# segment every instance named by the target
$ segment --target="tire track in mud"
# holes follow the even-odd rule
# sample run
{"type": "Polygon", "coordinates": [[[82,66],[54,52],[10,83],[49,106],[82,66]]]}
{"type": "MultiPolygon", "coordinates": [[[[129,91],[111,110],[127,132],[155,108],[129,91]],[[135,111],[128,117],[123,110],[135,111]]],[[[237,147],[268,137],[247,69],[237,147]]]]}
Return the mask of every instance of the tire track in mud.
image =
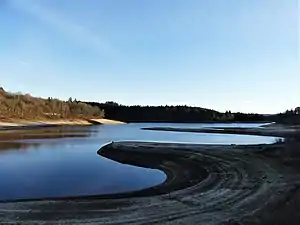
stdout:
{"type": "Polygon", "coordinates": [[[103,156],[119,162],[143,167],[159,169],[165,172],[168,178],[164,183],[144,190],[119,194],[50,200],[0,203],[0,224],[15,223],[20,222],[30,224],[74,224],[78,223],[97,224],[222,224],[230,220],[241,221],[263,208],[268,204],[280,201],[294,186],[295,182],[299,177],[287,169],[256,153],[251,153],[251,148],[247,147],[247,152],[243,151],[241,146],[225,146],[174,144],[138,142],[118,142],[103,147],[98,153],[103,156]]]}

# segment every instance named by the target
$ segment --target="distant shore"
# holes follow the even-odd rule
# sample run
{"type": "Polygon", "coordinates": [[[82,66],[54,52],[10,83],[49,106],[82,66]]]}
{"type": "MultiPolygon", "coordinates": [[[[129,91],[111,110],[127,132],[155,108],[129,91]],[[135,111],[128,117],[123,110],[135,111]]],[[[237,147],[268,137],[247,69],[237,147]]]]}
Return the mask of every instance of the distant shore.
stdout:
{"type": "Polygon", "coordinates": [[[0,129],[9,129],[30,128],[46,127],[59,126],[64,126],[64,125],[68,126],[93,125],[97,124],[101,125],[108,124],[124,124],[124,122],[114,120],[104,119],[100,119],[102,118],[98,119],[68,119],[48,120],[24,120],[12,119],[0,120],[0,129]]]}
{"type": "Polygon", "coordinates": [[[178,132],[182,132],[203,133],[210,133],[221,134],[219,133],[228,134],[233,134],[254,135],[266,136],[283,137],[289,137],[290,135],[295,133],[295,131],[300,129],[300,126],[292,126],[286,127],[282,125],[276,124],[271,124],[263,126],[251,128],[235,127],[215,127],[193,128],[186,128],[164,127],[145,127],[140,129],[145,130],[159,131],[178,132]]]}

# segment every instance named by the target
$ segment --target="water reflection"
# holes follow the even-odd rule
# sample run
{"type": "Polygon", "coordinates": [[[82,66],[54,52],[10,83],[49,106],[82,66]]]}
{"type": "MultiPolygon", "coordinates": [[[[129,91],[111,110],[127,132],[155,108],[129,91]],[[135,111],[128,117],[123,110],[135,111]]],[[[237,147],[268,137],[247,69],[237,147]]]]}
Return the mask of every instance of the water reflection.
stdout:
{"type": "Polygon", "coordinates": [[[42,144],[38,143],[30,143],[14,142],[0,142],[0,154],[2,154],[6,151],[15,150],[17,151],[18,150],[26,151],[26,149],[31,148],[36,148],[42,144]]]}
{"type": "Polygon", "coordinates": [[[86,137],[90,136],[94,133],[97,133],[97,130],[93,129],[90,127],[77,127],[79,128],[73,127],[75,128],[67,127],[57,127],[53,128],[31,129],[27,130],[23,129],[19,130],[14,130],[10,131],[8,130],[4,130],[0,131],[0,141],[16,140],[37,139],[52,139],[56,138],[77,137],[86,137]]]}
{"type": "Polygon", "coordinates": [[[166,179],[166,175],[161,171],[136,167],[128,165],[124,165],[107,159],[96,154],[101,145],[108,143],[101,138],[99,127],[56,127],[54,128],[48,128],[27,130],[1,131],[0,136],[0,200],[10,200],[34,198],[61,197],[69,196],[107,194],[137,190],[156,185],[162,182],[166,179]]]}
{"type": "Polygon", "coordinates": [[[53,142],[47,142],[44,140],[50,139],[50,140],[62,138],[79,138],[90,137],[97,134],[98,130],[94,128],[86,126],[78,127],[74,127],[65,126],[61,127],[56,127],[36,129],[4,130],[0,130],[0,155],[4,151],[15,150],[19,150],[26,151],[26,149],[37,148],[42,145],[50,146],[54,146],[61,143],[53,142]]]}

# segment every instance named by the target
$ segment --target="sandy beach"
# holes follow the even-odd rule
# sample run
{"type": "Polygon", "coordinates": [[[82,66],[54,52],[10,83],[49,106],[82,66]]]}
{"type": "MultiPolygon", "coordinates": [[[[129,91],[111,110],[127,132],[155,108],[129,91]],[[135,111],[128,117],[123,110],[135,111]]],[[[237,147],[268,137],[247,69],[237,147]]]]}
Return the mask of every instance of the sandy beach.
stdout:
{"type": "Polygon", "coordinates": [[[62,119],[60,120],[4,120],[0,121],[0,129],[22,128],[23,127],[27,128],[34,127],[56,126],[67,125],[73,125],[77,126],[81,125],[85,125],[106,124],[124,124],[123,122],[119,121],[112,120],[106,119],[62,119]]]}

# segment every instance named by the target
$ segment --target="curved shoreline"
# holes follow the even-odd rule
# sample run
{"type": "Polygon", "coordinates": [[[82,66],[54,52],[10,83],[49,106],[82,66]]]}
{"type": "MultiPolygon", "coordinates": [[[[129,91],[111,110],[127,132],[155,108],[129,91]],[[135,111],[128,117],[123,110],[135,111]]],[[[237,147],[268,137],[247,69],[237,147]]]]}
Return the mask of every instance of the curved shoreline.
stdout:
{"type": "Polygon", "coordinates": [[[15,223],[32,224],[36,223],[57,224],[87,223],[102,224],[146,224],[150,223],[167,224],[226,224],[233,220],[241,223],[252,224],[259,224],[271,218],[273,213],[272,208],[286,200],[299,186],[299,176],[297,172],[258,152],[263,151],[271,151],[284,148],[282,143],[270,145],[208,145],[141,142],[117,142],[106,145],[98,151],[100,155],[119,162],[144,167],[163,170],[168,176],[167,180],[159,185],[139,191],[118,194],[35,201],[0,203],[0,217],[2,223],[15,223]]]}

